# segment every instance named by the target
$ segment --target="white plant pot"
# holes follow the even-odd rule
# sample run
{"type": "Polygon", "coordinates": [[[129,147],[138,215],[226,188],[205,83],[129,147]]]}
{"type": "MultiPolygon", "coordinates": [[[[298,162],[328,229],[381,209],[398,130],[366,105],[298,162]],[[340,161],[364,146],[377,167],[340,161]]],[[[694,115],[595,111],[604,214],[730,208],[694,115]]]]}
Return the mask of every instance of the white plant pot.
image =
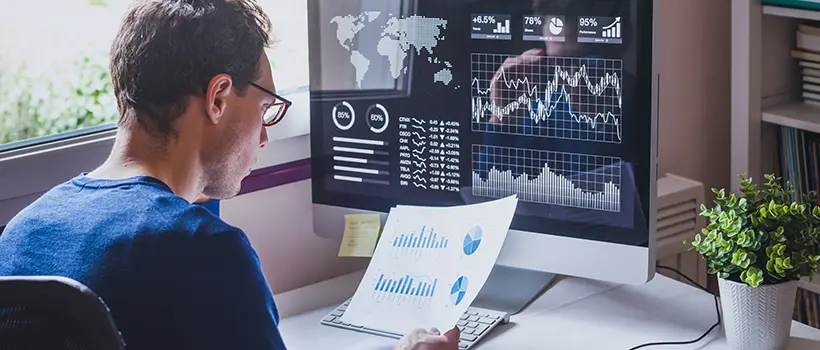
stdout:
{"type": "Polygon", "coordinates": [[[756,288],[744,284],[718,278],[724,330],[729,347],[733,350],[783,350],[787,348],[789,341],[791,324],[798,285],[798,281],[793,281],[772,285],[762,285],[756,288]]]}

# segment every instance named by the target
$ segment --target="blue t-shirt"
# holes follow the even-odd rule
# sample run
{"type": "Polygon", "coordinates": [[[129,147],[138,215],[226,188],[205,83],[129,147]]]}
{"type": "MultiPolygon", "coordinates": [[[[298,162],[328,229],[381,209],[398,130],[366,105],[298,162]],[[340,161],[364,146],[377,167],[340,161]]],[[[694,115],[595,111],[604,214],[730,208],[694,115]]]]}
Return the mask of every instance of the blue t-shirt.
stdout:
{"type": "Polygon", "coordinates": [[[259,259],[243,231],[226,223],[204,206],[192,204],[173,193],[169,187],[155,178],[137,177],[121,180],[92,179],[83,174],[52,189],[12,219],[0,237],[0,275],[60,275],[79,281],[97,293],[108,306],[129,350],[154,349],[286,349],[277,327],[279,317],[271,290],[262,272],[259,259]]]}

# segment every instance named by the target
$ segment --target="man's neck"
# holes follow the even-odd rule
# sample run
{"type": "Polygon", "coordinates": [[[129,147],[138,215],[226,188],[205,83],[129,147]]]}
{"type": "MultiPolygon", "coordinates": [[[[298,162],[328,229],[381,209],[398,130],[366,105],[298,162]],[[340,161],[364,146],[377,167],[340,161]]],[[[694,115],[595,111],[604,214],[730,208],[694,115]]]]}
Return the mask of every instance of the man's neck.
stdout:
{"type": "Polygon", "coordinates": [[[118,133],[112,152],[106,161],[99,167],[88,174],[89,177],[104,179],[121,179],[138,176],[148,176],[158,179],[171,188],[175,194],[189,201],[193,202],[199,198],[203,187],[201,177],[201,165],[198,161],[199,156],[194,154],[196,150],[190,147],[185,147],[186,143],[178,139],[165,141],[159,141],[144,132],[131,132],[122,128],[118,133]]]}

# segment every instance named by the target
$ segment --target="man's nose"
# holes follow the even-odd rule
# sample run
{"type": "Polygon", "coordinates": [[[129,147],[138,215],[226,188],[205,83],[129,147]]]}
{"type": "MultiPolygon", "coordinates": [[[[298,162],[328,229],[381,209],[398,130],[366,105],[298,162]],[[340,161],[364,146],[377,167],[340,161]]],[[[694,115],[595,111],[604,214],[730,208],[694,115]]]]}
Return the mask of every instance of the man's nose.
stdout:
{"type": "Polygon", "coordinates": [[[260,141],[260,146],[261,148],[265,148],[267,145],[269,141],[266,128],[263,127],[261,130],[260,141]]]}

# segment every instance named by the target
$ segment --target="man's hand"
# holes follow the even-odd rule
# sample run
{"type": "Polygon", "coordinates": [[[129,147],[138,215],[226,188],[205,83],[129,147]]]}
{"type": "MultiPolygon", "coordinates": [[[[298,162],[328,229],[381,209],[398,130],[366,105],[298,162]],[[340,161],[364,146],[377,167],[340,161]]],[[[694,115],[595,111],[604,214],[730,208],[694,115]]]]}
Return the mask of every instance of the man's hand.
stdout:
{"type": "MultiPolygon", "coordinates": [[[[490,89],[490,101],[497,107],[502,108],[515,101],[523,94],[530,93],[533,85],[537,84],[534,74],[542,70],[538,67],[546,57],[543,49],[531,49],[518,56],[513,56],[506,59],[496,72],[491,82],[490,89]],[[524,80],[530,83],[525,85],[524,80]]],[[[492,114],[490,121],[493,124],[501,124],[506,115],[501,115],[492,114]]]]}
{"type": "Polygon", "coordinates": [[[401,338],[395,348],[395,350],[457,350],[460,336],[460,330],[456,327],[442,335],[438,329],[434,328],[429,330],[421,329],[417,329],[407,334],[401,338]]]}

